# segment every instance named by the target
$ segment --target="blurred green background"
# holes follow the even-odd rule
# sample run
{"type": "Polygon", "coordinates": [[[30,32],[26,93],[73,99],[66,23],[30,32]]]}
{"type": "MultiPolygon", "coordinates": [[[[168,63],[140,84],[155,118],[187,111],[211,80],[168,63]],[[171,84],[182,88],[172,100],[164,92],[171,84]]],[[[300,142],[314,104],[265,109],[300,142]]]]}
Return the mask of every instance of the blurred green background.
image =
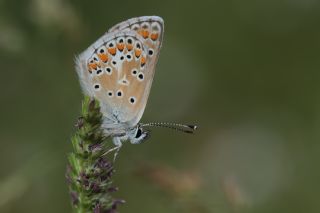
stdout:
{"type": "Polygon", "coordinates": [[[138,145],[125,144],[116,163],[115,183],[120,189],[114,197],[125,199],[127,203],[119,208],[120,212],[150,212],[159,213],[184,212],[188,213],[227,212],[279,212],[283,213],[320,212],[320,173],[319,169],[320,155],[320,73],[320,2],[315,0],[250,0],[244,1],[220,0],[176,1],[170,0],[152,1],[0,0],[0,65],[1,69],[0,86],[1,90],[0,133],[0,213],[72,212],[64,175],[67,160],[66,156],[71,150],[70,137],[74,131],[73,127],[80,110],[82,95],[74,66],[74,57],[85,49],[113,25],[128,18],[145,15],[160,15],[165,21],[165,37],[150,97],[142,122],[155,121],[168,121],[199,124],[200,128],[196,135],[187,135],[163,129],[154,129],[151,138],[145,143],[138,145]]]}

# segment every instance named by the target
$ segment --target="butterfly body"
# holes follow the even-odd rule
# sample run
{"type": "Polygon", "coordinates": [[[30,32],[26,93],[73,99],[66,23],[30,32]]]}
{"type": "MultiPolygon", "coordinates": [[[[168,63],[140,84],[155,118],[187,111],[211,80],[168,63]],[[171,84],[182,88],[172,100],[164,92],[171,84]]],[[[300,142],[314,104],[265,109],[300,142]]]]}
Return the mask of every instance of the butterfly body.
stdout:
{"type": "Polygon", "coordinates": [[[147,138],[148,132],[142,129],[139,123],[147,103],[155,71],[155,67],[158,59],[163,37],[164,25],[162,18],[155,16],[142,16],[144,17],[133,18],[116,25],[113,27],[87,49],[77,57],[76,63],[76,67],[83,91],[87,95],[96,98],[100,103],[103,116],[103,122],[102,127],[106,135],[112,137],[115,145],[120,148],[122,141],[129,140],[134,144],[139,143],[147,138]]]}

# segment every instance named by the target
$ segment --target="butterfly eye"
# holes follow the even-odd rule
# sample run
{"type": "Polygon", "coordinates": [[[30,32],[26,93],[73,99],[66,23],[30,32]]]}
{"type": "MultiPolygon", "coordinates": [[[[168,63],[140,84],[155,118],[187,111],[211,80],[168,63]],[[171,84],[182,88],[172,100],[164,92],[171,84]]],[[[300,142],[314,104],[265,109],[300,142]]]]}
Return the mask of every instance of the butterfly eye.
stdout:
{"type": "Polygon", "coordinates": [[[100,84],[94,84],[94,88],[97,92],[98,91],[101,89],[100,84]]]}
{"type": "Polygon", "coordinates": [[[138,72],[136,69],[133,69],[131,72],[133,76],[136,76],[138,72]]]}
{"type": "Polygon", "coordinates": [[[106,67],[105,70],[108,75],[111,75],[112,73],[112,68],[110,67],[106,67]]]}
{"type": "Polygon", "coordinates": [[[142,130],[139,128],[138,128],[135,138],[139,138],[142,134],[142,130]]]}

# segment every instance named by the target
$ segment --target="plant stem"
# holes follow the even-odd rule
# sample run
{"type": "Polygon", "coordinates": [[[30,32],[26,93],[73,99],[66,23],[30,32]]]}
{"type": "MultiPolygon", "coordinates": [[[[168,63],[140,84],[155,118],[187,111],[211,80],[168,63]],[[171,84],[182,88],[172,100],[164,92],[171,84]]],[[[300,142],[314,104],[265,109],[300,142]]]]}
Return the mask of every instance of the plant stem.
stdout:
{"type": "Polygon", "coordinates": [[[75,213],[98,213],[115,212],[118,205],[125,202],[123,200],[115,199],[111,196],[112,192],[117,191],[117,187],[112,187],[112,176],[114,172],[113,165],[103,154],[109,149],[106,146],[105,139],[106,139],[101,128],[102,118],[98,101],[89,97],[85,97],[83,101],[81,115],[76,124],[77,129],[75,133],[71,138],[73,148],[73,152],[68,155],[69,162],[67,168],[66,176],[69,186],[73,209],[75,213]]]}

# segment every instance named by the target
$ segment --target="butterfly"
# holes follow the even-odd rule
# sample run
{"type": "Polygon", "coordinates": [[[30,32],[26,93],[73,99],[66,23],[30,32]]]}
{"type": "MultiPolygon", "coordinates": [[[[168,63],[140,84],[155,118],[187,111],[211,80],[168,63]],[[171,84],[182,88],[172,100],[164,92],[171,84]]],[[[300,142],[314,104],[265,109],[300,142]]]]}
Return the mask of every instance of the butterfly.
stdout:
{"type": "Polygon", "coordinates": [[[106,136],[111,136],[115,147],[109,151],[119,150],[123,141],[129,140],[133,144],[138,144],[147,139],[149,135],[149,131],[143,128],[155,126],[166,127],[189,133],[192,133],[197,127],[193,125],[187,125],[172,123],[165,123],[157,122],[143,124],[139,122],[146,106],[155,72],[155,68],[158,60],[164,33],[164,22],[162,18],[157,16],[141,16],[143,17],[132,18],[118,24],[109,29],[106,33],[76,58],[76,70],[78,74],[83,92],[88,96],[96,98],[100,103],[103,120],[102,127],[106,136]]]}

